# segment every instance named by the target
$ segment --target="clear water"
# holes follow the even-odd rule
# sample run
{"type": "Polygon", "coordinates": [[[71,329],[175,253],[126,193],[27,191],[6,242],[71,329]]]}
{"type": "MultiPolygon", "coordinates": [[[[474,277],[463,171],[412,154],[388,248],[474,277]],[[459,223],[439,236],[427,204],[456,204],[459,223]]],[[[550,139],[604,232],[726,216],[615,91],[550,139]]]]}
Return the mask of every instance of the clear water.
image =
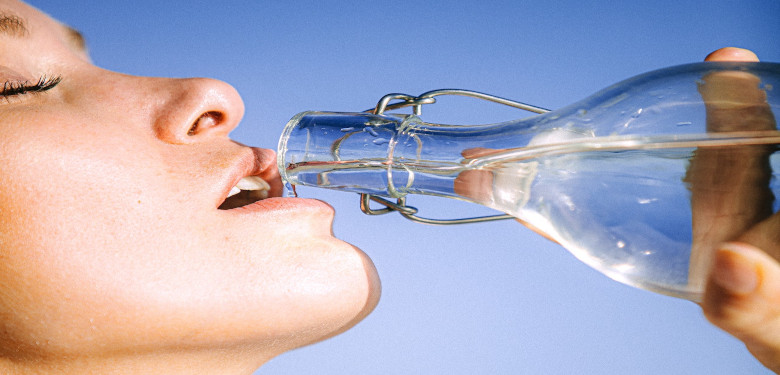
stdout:
{"type": "Polygon", "coordinates": [[[482,203],[523,219],[555,238],[581,260],[614,278],[626,283],[666,294],[695,293],[701,289],[713,248],[718,242],[731,240],[737,228],[749,228],[778,210],[780,158],[775,145],[754,145],[700,149],[691,147],[580,152],[539,157],[528,161],[492,164],[484,167],[493,174],[493,201],[482,203]],[[518,175],[518,164],[532,165],[535,173],[522,180],[510,178],[518,175]]]}
{"type": "MultiPolygon", "coordinates": [[[[649,72],[610,86],[579,102],[545,114],[497,124],[455,126],[426,122],[417,116],[377,115],[368,113],[302,112],[289,121],[280,140],[278,163],[283,176],[290,183],[394,197],[417,193],[469,200],[514,215],[552,237],[585,262],[613,278],[638,287],[690,299],[697,299],[713,248],[720,241],[732,239],[778,211],[780,161],[775,151],[780,143],[776,114],[780,112],[780,65],[772,63],[723,63],[691,64],[649,72]]],[[[780,229],[767,226],[766,238],[775,238],[780,229]]]]}
{"type": "MultiPolygon", "coordinates": [[[[649,290],[695,300],[702,289],[703,270],[707,269],[714,234],[699,240],[696,236],[711,225],[727,228],[752,225],[778,211],[780,160],[776,140],[744,141],[770,144],[722,146],[728,142],[710,142],[708,147],[693,147],[696,142],[666,143],[645,138],[610,148],[597,140],[564,146],[535,150],[521,149],[455,162],[397,159],[391,163],[382,159],[309,164],[303,163],[287,170],[287,179],[293,182],[344,190],[394,196],[410,194],[428,194],[468,200],[511,214],[536,227],[555,239],[581,260],[616,280],[649,290]],[[720,211],[735,206],[741,212],[733,218],[724,218],[720,211]],[[721,217],[714,222],[706,219],[714,215],[721,217]],[[743,216],[753,217],[747,223],[743,216]]],[[[727,229],[713,230],[708,233],[728,233],[727,229]]]]}

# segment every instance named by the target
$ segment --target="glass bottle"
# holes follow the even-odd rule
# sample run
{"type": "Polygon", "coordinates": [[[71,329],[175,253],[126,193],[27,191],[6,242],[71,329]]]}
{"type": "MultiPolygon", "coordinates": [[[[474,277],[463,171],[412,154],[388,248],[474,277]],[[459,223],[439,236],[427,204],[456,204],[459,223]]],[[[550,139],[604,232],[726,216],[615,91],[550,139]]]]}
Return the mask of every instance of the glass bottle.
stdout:
{"type": "MultiPolygon", "coordinates": [[[[562,245],[582,261],[614,279],[633,286],[694,301],[700,299],[712,254],[720,242],[736,239],[750,229],[763,225],[764,233],[780,233],[779,206],[780,136],[774,115],[780,108],[777,89],[780,85],[780,63],[721,63],[707,62],[670,67],[630,78],[562,109],[514,121],[483,125],[447,125],[424,122],[419,115],[421,104],[430,103],[439,92],[417,96],[393,95],[402,101],[391,106],[384,98],[373,112],[351,113],[329,112],[303,112],[290,119],[279,142],[278,165],[283,179],[288,183],[361,193],[366,197],[404,198],[410,194],[424,194],[466,200],[502,211],[562,245]],[[414,105],[416,115],[386,114],[387,107],[414,105]]],[[[414,217],[414,208],[389,204],[407,216],[414,217]]],[[[528,110],[545,111],[529,105],[528,110]]],[[[485,94],[464,92],[477,97],[485,94]]]]}

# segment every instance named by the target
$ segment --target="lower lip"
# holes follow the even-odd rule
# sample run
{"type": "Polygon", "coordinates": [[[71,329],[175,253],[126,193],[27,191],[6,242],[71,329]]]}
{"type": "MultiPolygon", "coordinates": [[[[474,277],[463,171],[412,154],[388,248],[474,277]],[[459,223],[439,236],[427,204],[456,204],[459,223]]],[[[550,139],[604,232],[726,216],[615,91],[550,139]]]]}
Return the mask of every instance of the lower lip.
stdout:
{"type": "Polygon", "coordinates": [[[320,200],[304,198],[291,198],[273,197],[265,199],[240,207],[225,211],[226,212],[249,213],[257,213],[273,211],[287,211],[291,214],[303,211],[328,211],[333,213],[333,208],[328,204],[320,200]]]}

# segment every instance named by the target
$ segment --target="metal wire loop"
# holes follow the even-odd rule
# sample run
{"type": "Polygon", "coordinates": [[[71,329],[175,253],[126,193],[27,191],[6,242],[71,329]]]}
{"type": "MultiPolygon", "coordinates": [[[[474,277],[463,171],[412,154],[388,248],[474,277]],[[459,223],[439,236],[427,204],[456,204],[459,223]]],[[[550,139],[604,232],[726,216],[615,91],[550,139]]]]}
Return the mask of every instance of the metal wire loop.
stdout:
{"type": "Polygon", "coordinates": [[[436,102],[435,96],[451,95],[454,96],[462,96],[485,100],[504,105],[539,114],[548,112],[551,110],[540,107],[508,99],[493,95],[471,90],[457,89],[439,89],[426,92],[418,96],[414,96],[400,93],[392,93],[383,96],[374,108],[367,111],[375,114],[380,115],[389,110],[413,106],[414,115],[421,115],[421,106],[425,104],[432,104],[436,102]],[[391,100],[401,100],[401,102],[390,104],[391,100]]]}
{"type": "Polygon", "coordinates": [[[404,215],[414,215],[419,211],[414,207],[405,205],[405,197],[399,198],[397,200],[397,204],[380,197],[368,194],[360,194],[361,198],[360,210],[369,215],[382,215],[393,211],[397,211],[404,215]],[[375,210],[370,207],[369,201],[374,201],[385,206],[386,208],[375,210]]]}
{"type": "Polygon", "coordinates": [[[432,98],[425,98],[412,96],[404,94],[392,93],[394,94],[388,94],[382,97],[375,108],[368,110],[368,112],[372,112],[377,115],[382,115],[385,111],[390,110],[413,106],[413,113],[418,116],[421,112],[421,106],[424,104],[432,104],[436,102],[436,100],[432,98]],[[388,103],[392,100],[402,100],[401,102],[390,104],[388,103]]]}
{"type": "Polygon", "coordinates": [[[361,198],[361,211],[369,215],[382,215],[393,211],[397,211],[404,217],[410,220],[420,223],[438,225],[446,225],[475,223],[492,221],[510,219],[515,218],[510,215],[495,215],[469,218],[455,219],[436,219],[417,216],[418,209],[414,207],[405,204],[405,197],[399,199],[394,203],[384,198],[368,194],[360,194],[361,198]],[[385,206],[385,208],[379,209],[374,209],[370,208],[370,200],[385,206]]]}
{"type": "MultiPolygon", "coordinates": [[[[426,92],[418,96],[396,93],[388,94],[382,97],[374,108],[365,111],[372,112],[377,115],[382,115],[385,111],[412,106],[413,114],[417,116],[421,115],[421,109],[423,104],[432,104],[436,102],[435,96],[451,95],[471,97],[509,106],[538,114],[549,112],[548,109],[500,97],[471,90],[455,89],[439,89],[426,92]],[[400,101],[391,104],[394,99],[400,101]]],[[[396,204],[381,197],[368,194],[361,194],[360,205],[361,211],[369,215],[380,215],[395,211],[399,212],[403,217],[416,222],[428,224],[442,225],[463,224],[485,222],[498,220],[515,219],[510,215],[497,215],[455,219],[434,219],[417,216],[418,208],[406,205],[406,197],[398,198],[396,204]],[[386,207],[381,209],[373,209],[369,206],[371,200],[386,207]]]]}

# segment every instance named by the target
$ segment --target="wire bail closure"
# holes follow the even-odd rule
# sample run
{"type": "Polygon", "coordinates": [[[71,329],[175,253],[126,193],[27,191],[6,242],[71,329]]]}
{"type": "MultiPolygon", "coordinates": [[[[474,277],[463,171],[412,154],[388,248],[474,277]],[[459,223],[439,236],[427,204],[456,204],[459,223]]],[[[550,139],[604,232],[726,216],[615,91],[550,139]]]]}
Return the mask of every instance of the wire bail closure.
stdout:
{"type": "MultiPolygon", "coordinates": [[[[422,105],[436,103],[435,97],[446,95],[471,97],[509,106],[538,114],[549,112],[547,109],[500,97],[475,91],[459,89],[439,89],[426,92],[418,96],[396,93],[387,94],[380,99],[375,108],[370,109],[364,112],[371,112],[377,115],[382,115],[385,111],[412,106],[412,113],[416,116],[421,115],[422,105]],[[389,103],[394,100],[398,100],[400,102],[389,103]]],[[[476,223],[510,219],[515,217],[506,214],[456,219],[436,219],[417,216],[418,208],[406,205],[406,197],[397,198],[396,203],[375,195],[360,193],[360,208],[363,213],[369,215],[381,215],[396,211],[406,218],[419,223],[438,225],[447,225],[476,223]],[[380,204],[385,208],[375,209],[370,208],[370,200],[380,204]]]]}

